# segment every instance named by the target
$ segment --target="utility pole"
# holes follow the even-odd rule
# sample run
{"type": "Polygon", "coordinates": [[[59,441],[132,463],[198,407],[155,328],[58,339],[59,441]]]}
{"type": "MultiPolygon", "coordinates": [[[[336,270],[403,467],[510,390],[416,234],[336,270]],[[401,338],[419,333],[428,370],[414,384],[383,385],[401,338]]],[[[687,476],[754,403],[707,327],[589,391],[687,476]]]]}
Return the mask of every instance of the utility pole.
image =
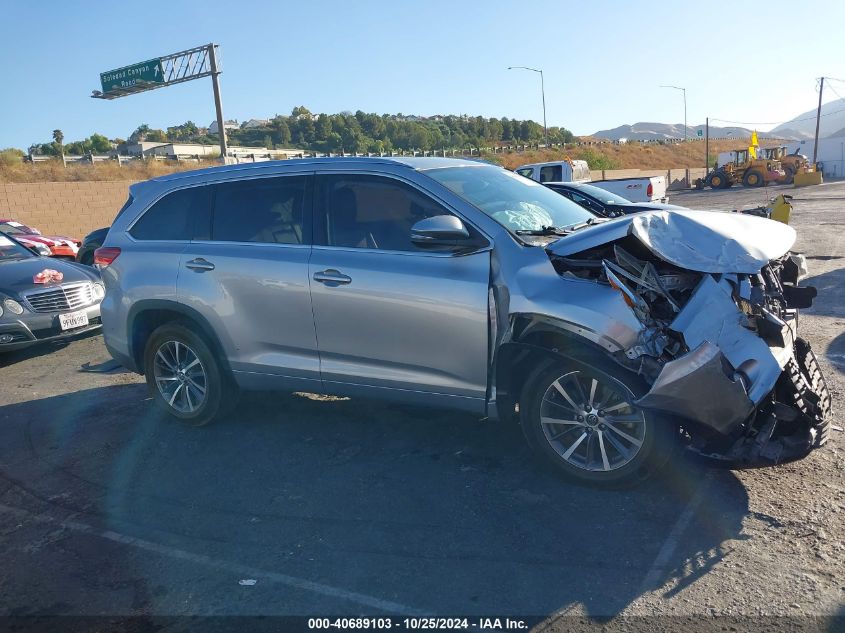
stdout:
{"type": "Polygon", "coordinates": [[[222,161],[225,163],[227,154],[227,146],[226,133],[224,123],[221,98],[219,83],[219,76],[220,72],[217,65],[216,50],[217,46],[214,44],[209,44],[209,58],[215,105],[221,156],[222,161]]]}
{"type": "Polygon", "coordinates": [[[812,166],[815,168],[817,158],[819,137],[820,121],[822,102],[822,97],[825,77],[821,77],[820,81],[819,96],[815,134],[812,166]]]}
{"type": "Polygon", "coordinates": [[[706,118],[705,141],[705,166],[706,170],[705,173],[705,177],[709,172],[709,117],[706,118]]]}
{"type": "Polygon", "coordinates": [[[683,92],[684,110],[684,142],[688,141],[687,140],[687,109],[686,90],[684,87],[680,87],[672,85],[661,85],[660,88],[670,88],[682,91],[683,92]]]}
{"type": "Polygon", "coordinates": [[[515,69],[522,69],[532,71],[540,74],[541,80],[541,88],[543,112],[544,130],[545,145],[548,147],[548,130],[546,120],[546,111],[544,87],[544,76],[542,70],[523,66],[513,66],[508,68],[508,70],[515,69]]]}

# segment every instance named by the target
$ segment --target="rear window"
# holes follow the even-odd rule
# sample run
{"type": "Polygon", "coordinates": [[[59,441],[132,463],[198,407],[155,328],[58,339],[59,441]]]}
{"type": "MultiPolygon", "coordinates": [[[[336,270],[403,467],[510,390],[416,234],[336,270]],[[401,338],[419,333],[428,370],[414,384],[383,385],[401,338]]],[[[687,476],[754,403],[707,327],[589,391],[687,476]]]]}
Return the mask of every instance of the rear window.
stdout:
{"type": "Polygon", "coordinates": [[[142,215],[135,223],[129,232],[135,239],[143,240],[190,241],[194,236],[196,219],[200,217],[207,217],[210,199],[210,189],[206,186],[198,186],[179,190],[169,193],[159,200],[142,215]]]}
{"type": "Polygon", "coordinates": [[[309,176],[284,176],[282,177],[255,179],[221,184],[216,186],[215,201],[212,228],[212,240],[223,241],[292,244],[308,243],[310,236],[306,235],[306,213],[309,188],[309,176]]]}

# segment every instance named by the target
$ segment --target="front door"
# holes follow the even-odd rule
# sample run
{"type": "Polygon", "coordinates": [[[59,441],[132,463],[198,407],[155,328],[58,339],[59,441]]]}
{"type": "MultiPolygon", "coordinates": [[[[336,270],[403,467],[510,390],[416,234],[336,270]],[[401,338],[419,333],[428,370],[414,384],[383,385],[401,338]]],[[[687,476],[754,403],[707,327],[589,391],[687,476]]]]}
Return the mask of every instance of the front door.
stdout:
{"type": "Polygon", "coordinates": [[[444,206],[413,185],[392,177],[357,174],[318,174],[315,201],[315,242],[309,267],[323,387],[330,392],[396,397],[406,400],[440,401],[451,406],[482,412],[487,388],[488,348],[488,290],[490,270],[489,243],[476,229],[470,226],[472,246],[461,251],[419,249],[411,241],[411,226],[421,218],[450,213],[444,206]]]}

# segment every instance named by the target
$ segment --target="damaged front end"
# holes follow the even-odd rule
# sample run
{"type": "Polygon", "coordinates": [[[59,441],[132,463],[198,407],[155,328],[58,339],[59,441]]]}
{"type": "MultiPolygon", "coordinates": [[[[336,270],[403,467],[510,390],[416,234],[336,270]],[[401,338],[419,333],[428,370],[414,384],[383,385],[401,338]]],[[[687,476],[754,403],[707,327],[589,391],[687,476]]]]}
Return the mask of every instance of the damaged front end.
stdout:
{"type": "Polygon", "coordinates": [[[562,247],[564,239],[546,249],[560,276],[606,284],[617,290],[642,325],[636,343],[615,354],[616,361],[643,376],[651,387],[635,404],[680,418],[692,451],[735,464],[762,465],[800,459],[827,440],[830,423],[831,397],[809,343],[797,336],[798,309],[810,306],[816,293],[815,288],[798,286],[803,261],[788,251],[794,240],[793,229],[763,219],[745,218],[739,226],[728,214],[701,212],[664,212],[634,216],[623,235],[577,252],[562,247]],[[741,238],[730,234],[739,228],[741,238]]]}

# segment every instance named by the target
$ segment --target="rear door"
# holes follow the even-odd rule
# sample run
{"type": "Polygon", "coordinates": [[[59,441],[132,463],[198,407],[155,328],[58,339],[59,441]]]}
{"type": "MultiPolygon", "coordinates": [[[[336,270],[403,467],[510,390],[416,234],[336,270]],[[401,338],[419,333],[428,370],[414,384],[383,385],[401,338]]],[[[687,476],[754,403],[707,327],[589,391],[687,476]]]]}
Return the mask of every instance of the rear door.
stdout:
{"type": "Polygon", "coordinates": [[[313,175],[309,173],[290,174],[223,182],[212,185],[213,213],[208,214],[194,241],[183,251],[179,285],[179,301],[204,315],[218,336],[241,385],[319,390],[319,367],[308,277],[308,260],[311,249],[311,207],[313,175]]]}
{"type": "Polygon", "coordinates": [[[483,412],[487,383],[488,349],[488,292],[490,269],[489,241],[470,225],[472,247],[463,252],[423,250],[410,242],[410,227],[421,218],[451,213],[444,205],[413,184],[393,177],[356,173],[318,175],[315,202],[315,241],[309,269],[324,388],[333,393],[397,396],[407,400],[442,401],[452,406],[483,412]]]}

